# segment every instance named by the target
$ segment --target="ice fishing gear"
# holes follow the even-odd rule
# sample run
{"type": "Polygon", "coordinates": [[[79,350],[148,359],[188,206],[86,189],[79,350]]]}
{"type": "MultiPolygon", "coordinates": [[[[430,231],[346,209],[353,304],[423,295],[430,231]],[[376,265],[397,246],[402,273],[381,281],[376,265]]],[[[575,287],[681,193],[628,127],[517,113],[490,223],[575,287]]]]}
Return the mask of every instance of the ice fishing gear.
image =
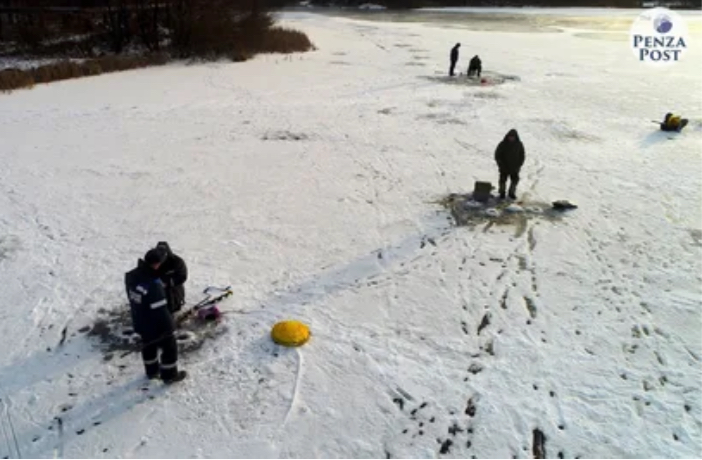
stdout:
{"type": "Polygon", "coordinates": [[[566,211],[570,210],[577,209],[577,205],[575,205],[566,200],[559,200],[552,203],[552,205],[553,209],[559,211],[566,211]]]}
{"type": "Polygon", "coordinates": [[[219,319],[221,316],[221,312],[218,307],[217,303],[233,294],[233,292],[230,285],[224,288],[210,286],[203,290],[203,292],[207,297],[190,308],[186,310],[175,319],[177,326],[181,324],[186,320],[195,315],[200,319],[206,321],[213,321],[219,319]],[[219,294],[213,296],[212,291],[219,292],[219,294]]]}
{"type": "Polygon", "coordinates": [[[207,297],[192,307],[192,310],[199,311],[203,309],[211,306],[215,306],[218,302],[232,295],[233,293],[230,285],[225,288],[220,288],[211,286],[206,288],[203,292],[207,297]],[[216,291],[220,293],[212,298],[211,291],[216,291]]]}
{"type": "Polygon", "coordinates": [[[213,321],[218,320],[221,316],[221,312],[216,304],[215,305],[211,305],[201,308],[197,310],[197,316],[200,320],[207,321],[213,321]]]}
{"type": "Polygon", "coordinates": [[[673,113],[667,113],[664,118],[663,123],[656,121],[652,120],[653,123],[659,124],[661,130],[671,132],[671,131],[680,133],[688,124],[690,120],[685,119],[678,115],[674,115],[673,113]]]}
{"type": "Polygon", "coordinates": [[[141,352],[146,347],[155,344],[164,339],[174,334],[173,332],[169,332],[162,335],[155,339],[145,343],[137,343],[135,349],[128,350],[121,354],[119,358],[123,358],[134,352],[141,352]]]}
{"type": "MultiPolygon", "coordinates": [[[[205,298],[180,314],[173,318],[177,329],[181,324],[194,315],[200,320],[204,322],[208,322],[215,321],[221,318],[222,314],[218,307],[218,302],[232,295],[231,285],[224,288],[209,286],[203,292],[206,296],[205,298]],[[213,291],[219,294],[213,295],[213,291]]],[[[171,335],[176,335],[177,338],[178,331],[173,331],[160,336],[154,340],[144,343],[137,344],[135,348],[127,351],[119,356],[123,358],[134,352],[140,352],[145,347],[158,342],[171,335]]]]}
{"type": "Polygon", "coordinates": [[[476,181],[474,185],[474,190],[472,196],[472,200],[479,202],[487,202],[490,198],[492,189],[494,188],[490,182],[476,181]]]}

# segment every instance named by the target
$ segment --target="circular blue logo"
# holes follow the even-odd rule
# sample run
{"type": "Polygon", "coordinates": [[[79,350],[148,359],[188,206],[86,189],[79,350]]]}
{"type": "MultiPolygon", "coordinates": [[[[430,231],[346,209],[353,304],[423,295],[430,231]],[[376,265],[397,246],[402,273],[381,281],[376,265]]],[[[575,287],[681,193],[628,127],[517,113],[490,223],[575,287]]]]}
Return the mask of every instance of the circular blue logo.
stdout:
{"type": "Polygon", "coordinates": [[[656,17],[654,21],[654,27],[657,32],[663,34],[670,32],[673,27],[672,20],[666,15],[663,14],[656,17]]]}

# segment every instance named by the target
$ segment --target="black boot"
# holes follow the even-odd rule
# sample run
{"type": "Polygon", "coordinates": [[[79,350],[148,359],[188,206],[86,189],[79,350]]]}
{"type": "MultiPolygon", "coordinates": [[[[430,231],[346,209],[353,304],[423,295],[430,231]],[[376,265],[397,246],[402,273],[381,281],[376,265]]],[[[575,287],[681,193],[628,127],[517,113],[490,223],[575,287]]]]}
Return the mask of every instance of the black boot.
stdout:
{"type": "Polygon", "coordinates": [[[179,382],[185,379],[187,375],[187,371],[181,370],[174,374],[176,375],[168,376],[168,378],[163,378],[164,385],[165,384],[172,384],[178,382],[179,382]]]}
{"type": "Polygon", "coordinates": [[[159,366],[158,357],[154,360],[144,362],[145,371],[147,379],[151,380],[159,378],[159,366]]]}
{"type": "Polygon", "coordinates": [[[512,185],[509,190],[509,191],[508,195],[510,199],[515,200],[517,199],[516,194],[516,186],[512,185]]]}
{"type": "Polygon", "coordinates": [[[499,190],[498,195],[499,195],[499,199],[503,200],[505,199],[506,181],[501,181],[497,184],[499,185],[498,190],[499,190]]]}

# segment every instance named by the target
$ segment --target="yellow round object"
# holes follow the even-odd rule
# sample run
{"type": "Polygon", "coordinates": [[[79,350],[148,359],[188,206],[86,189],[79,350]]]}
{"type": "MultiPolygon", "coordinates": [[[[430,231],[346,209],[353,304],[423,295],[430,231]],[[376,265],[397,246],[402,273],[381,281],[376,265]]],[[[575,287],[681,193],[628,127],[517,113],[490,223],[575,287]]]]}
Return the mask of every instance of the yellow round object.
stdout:
{"type": "Polygon", "coordinates": [[[278,344],[285,346],[292,347],[301,346],[309,340],[310,336],[309,328],[301,322],[294,320],[287,320],[275,324],[271,331],[271,338],[278,344]]]}

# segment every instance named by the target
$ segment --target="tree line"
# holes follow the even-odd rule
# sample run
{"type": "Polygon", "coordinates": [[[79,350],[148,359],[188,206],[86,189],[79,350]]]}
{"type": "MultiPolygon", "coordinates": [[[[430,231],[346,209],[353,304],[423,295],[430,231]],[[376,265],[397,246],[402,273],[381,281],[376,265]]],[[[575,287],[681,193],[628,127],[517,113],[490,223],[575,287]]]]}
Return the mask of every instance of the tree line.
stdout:
{"type": "MultiPolygon", "coordinates": [[[[673,9],[702,9],[702,0],[665,0],[661,1],[653,0],[527,0],[402,0],[312,0],[312,4],[327,5],[331,3],[340,6],[357,6],[364,3],[375,3],[394,9],[407,9],[425,7],[601,7],[634,8],[666,7],[673,9]]],[[[291,0],[290,4],[298,3],[291,0]]]]}
{"type": "Polygon", "coordinates": [[[131,46],[157,53],[165,46],[180,56],[228,53],[237,48],[244,49],[253,45],[252,41],[261,39],[263,33],[272,26],[273,21],[263,4],[263,0],[0,0],[0,41],[11,42],[20,47],[31,50],[56,48],[57,42],[71,42],[74,50],[78,43],[87,48],[103,48],[110,52],[120,54],[131,46]]]}
{"type": "MultiPolygon", "coordinates": [[[[61,46],[58,42],[69,40],[74,48],[83,46],[82,53],[89,53],[91,49],[102,48],[114,53],[121,53],[129,47],[138,47],[151,52],[159,52],[165,45],[178,56],[231,53],[233,49],[255,48],[273,22],[268,10],[299,4],[299,0],[0,0],[0,44],[10,42],[25,50],[51,49],[61,46]]],[[[455,7],[519,7],[526,6],[549,7],[605,7],[636,8],[662,6],[672,8],[701,9],[702,0],[312,0],[313,4],[355,7],[363,3],[377,3],[392,9],[450,6],[455,7]]]]}

